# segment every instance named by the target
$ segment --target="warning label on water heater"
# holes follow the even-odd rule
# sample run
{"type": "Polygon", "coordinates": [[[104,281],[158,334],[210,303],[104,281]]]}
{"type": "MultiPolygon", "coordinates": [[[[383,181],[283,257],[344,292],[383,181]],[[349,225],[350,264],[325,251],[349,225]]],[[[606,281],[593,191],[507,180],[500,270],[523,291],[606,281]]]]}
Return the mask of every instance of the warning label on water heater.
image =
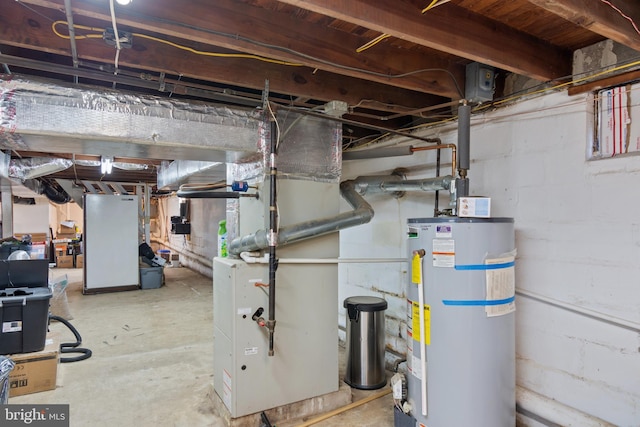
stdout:
{"type": "Polygon", "coordinates": [[[433,248],[432,252],[433,266],[438,267],[455,268],[455,241],[452,239],[433,239],[433,248]]]}

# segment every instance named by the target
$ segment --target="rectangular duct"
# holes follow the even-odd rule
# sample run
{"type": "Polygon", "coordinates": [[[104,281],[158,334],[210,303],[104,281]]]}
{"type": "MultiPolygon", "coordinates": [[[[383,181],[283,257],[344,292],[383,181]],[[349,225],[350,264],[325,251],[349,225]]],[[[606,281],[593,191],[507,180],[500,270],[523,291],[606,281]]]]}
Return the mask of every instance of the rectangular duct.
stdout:
{"type": "Polygon", "coordinates": [[[44,80],[36,80],[13,75],[0,78],[0,148],[23,150],[167,159],[200,160],[222,162],[240,160],[259,151],[258,130],[261,115],[255,110],[232,109],[198,101],[185,101],[77,85],[70,87],[44,80]]]}

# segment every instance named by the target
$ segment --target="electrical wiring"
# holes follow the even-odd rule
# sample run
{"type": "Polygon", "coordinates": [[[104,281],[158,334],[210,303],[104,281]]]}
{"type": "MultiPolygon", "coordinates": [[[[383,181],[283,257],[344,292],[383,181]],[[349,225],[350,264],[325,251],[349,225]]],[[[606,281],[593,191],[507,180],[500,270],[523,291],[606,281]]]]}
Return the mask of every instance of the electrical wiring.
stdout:
{"type": "Polygon", "coordinates": [[[446,72],[452,79],[461,97],[464,97],[455,78],[451,72],[445,69],[437,68],[427,68],[414,70],[406,73],[398,74],[390,74],[344,65],[303,53],[287,47],[276,45],[255,40],[240,35],[213,30],[168,19],[160,18],[138,13],[130,13],[132,16],[151,21],[172,25],[223,37],[229,38],[237,41],[241,41],[258,46],[279,51],[284,52],[303,58],[344,70],[359,72],[364,74],[391,79],[402,78],[417,74],[429,72],[440,71],[446,72]]]}
{"type": "Polygon", "coordinates": [[[392,36],[389,34],[384,33],[375,38],[356,49],[356,53],[360,53],[374,46],[379,43],[383,40],[392,36]]]}
{"type": "MultiPolygon", "coordinates": [[[[356,53],[360,53],[374,46],[383,40],[387,38],[391,37],[391,34],[384,33],[379,36],[375,38],[356,49],[356,53]]],[[[429,10],[437,6],[441,5],[450,1],[451,0],[433,0],[430,4],[421,11],[423,14],[429,10]]],[[[607,1],[603,0],[601,1],[607,1]]]]}
{"type": "Polygon", "coordinates": [[[423,13],[423,14],[432,9],[436,7],[449,2],[451,0],[432,0],[432,2],[420,12],[423,13]]]}
{"type": "Polygon", "coordinates": [[[624,12],[607,0],[601,0],[601,2],[609,6],[621,15],[621,16],[629,21],[637,33],[640,34],[640,30],[632,18],[624,13],[624,12]]]}
{"type": "MultiPolygon", "coordinates": [[[[303,66],[303,64],[277,60],[257,55],[236,53],[221,53],[202,51],[194,49],[190,47],[152,36],[139,33],[132,33],[133,36],[165,44],[175,48],[187,51],[191,53],[203,56],[229,58],[237,58],[252,59],[275,64],[291,66],[303,66]]],[[[74,25],[75,28],[83,30],[100,32],[100,34],[77,35],[75,40],[87,39],[91,38],[98,39],[103,39],[103,29],[78,25],[74,25]]],[[[59,20],[52,23],[53,32],[60,38],[69,39],[70,36],[62,34],[55,27],[62,24],[67,25],[66,21],[59,20]]]]}
{"type": "Polygon", "coordinates": [[[270,114],[270,115],[275,123],[277,131],[276,148],[277,148],[280,142],[281,137],[281,133],[279,124],[277,120],[276,116],[271,107],[270,102],[267,102],[267,107],[270,114]]]}
{"type": "MultiPolygon", "coordinates": [[[[110,0],[109,5],[110,3],[110,10],[112,26],[114,31],[114,37],[116,44],[116,53],[114,61],[114,75],[117,75],[118,71],[118,67],[119,57],[121,49],[120,39],[116,21],[114,5],[114,0],[110,0]]],[[[115,85],[115,81],[113,84],[115,85]]]]}

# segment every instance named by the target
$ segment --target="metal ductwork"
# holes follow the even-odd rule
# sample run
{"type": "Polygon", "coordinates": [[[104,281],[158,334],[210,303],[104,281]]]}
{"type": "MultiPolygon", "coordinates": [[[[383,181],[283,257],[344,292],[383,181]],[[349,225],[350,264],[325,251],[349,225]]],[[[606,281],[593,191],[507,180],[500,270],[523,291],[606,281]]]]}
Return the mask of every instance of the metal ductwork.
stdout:
{"type": "Polygon", "coordinates": [[[9,79],[0,79],[0,103],[7,108],[0,109],[0,146],[8,149],[141,158],[172,159],[196,159],[215,162],[236,161],[253,155],[259,150],[256,137],[261,121],[256,110],[232,109],[202,102],[177,100],[76,85],[68,87],[56,82],[14,75],[9,79]]]}
{"type": "Polygon", "coordinates": [[[163,190],[177,190],[182,184],[191,183],[208,183],[222,181],[226,180],[226,167],[225,163],[217,162],[178,160],[170,162],[163,162],[160,167],[157,174],[157,179],[158,189],[163,190]]]}
{"type": "MultiPolygon", "coordinates": [[[[374,211],[370,204],[360,195],[356,189],[355,181],[351,180],[340,183],[341,196],[355,209],[330,218],[307,221],[278,229],[278,246],[294,243],[327,234],[351,227],[367,223],[374,217],[374,211]]],[[[268,237],[268,230],[261,230],[256,233],[233,240],[229,246],[229,254],[238,255],[242,252],[247,252],[265,249],[269,246],[268,237]]]]}

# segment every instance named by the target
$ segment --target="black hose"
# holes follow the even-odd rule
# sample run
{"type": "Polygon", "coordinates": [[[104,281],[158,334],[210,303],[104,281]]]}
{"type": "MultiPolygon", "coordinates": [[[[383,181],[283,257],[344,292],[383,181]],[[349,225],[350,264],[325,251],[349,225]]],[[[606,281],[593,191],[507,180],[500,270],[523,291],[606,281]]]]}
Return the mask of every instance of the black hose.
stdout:
{"type": "Polygon", "coordinates": [[[74,335],[76,339],[76,343],[60,343],[60,353],[82,353],[81,355],[74,357],[70,357],[60,358],[60,363],[68,363],[75,362],[87,359],[92,356],[92,351],[88,349],[84,348],[78,348],[82,343],[82,339],[79,333],[76,328],[72,325],[65,319],[61,317],[53,315],[49,315],[49,319],[58,321],[66,325],[71,331],[74,335]]]}
{"type": "Polygon", "coordinates": [[[181,198],[222,198],[226,199],[233,198],[239,198],[241,194],[237,192],[233,192],[210,190],[179,190],[176,195],[181,198]]]}
{"type": "Polygon", "coordinates": [[[45,183],[44,190],[44,195],[51,201],[57,204],[65,204],[71,201],[70,196],[64,191],[60,191],[52,186],[45,183]]]}

